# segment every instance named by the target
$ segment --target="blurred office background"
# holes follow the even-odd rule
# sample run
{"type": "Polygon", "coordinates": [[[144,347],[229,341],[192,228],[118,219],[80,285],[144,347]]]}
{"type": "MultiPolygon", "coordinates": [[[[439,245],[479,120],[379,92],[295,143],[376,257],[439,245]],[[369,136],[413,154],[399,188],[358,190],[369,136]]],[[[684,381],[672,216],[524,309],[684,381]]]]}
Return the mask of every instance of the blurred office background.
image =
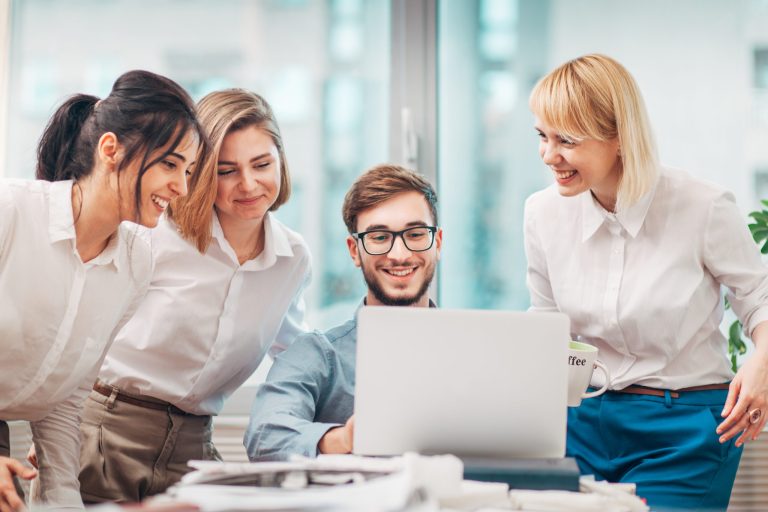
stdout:
{"type": "Polygon", "coordinates": [[[307,297],[311,323],[323,328],[347,318],[364,292],[363,283],[347,254],[340,212],[342,197],[354,177],[371,165],[386,161],[407,162],[437,181],[446,243],[436,292],[441,306],[524,309],[529,303],[524,281],[525,260],[522,248],[522,206],[526,197],[552,180],[540,160],[526,97],[537,78],[561,62],[587,52],[604,52],[621,60],[634,74],[644,92],[664,162],[725,186],[735,193],[746,215],[768,191],[768,0],[647,0],[640,2],[601,0],[0,0],[5,9],[5,92],[2,101],[0,176],[32,178],[36,142],[52,110],[69,94],[82,91],[105,96],[117,75],[131,68],[145,68],[173,77],[198,98],[220,87],[245,87],[261,93],[273,104],[283,130],[295,185],[294,197],[277,215],[307,238],[314,256],[314,280],[307,297]]]}
{"type": "MultiPolygon", "coordinates": [[[[768,0],[326,0],[0,0],[0,176],[32,178],[36,141],[54,107],[69,94],[82,91],[105,96],[117,75],[131,68],[145,68],[170,76],[188,89],[196,100],[211,90],[233,86],[249,88],[264,95],[273,104],[283,131],[295,186],[294,196],[277,216],[306,237],[314,257],[314,280],[307,296],[310,324],[323,329],[348,318],[364,293],[363,281],[347,256],[340,210],[343,194],[356,176],[373,164],[392,160],[418,168],[438,184],[445,243],[435,294],[442,307],[525,309],[528,305],[522,237],[522,214],[524,198],[552,181],[541,161],[526,99],[533,84],[552,67],[584,53],[601,52],[617,58],[633,73],[645,95],[663,161],[733,190],[746,217],[768,192],[768,0]]],[[[245,400],[232,411],[248,409],[245,400]]]]}

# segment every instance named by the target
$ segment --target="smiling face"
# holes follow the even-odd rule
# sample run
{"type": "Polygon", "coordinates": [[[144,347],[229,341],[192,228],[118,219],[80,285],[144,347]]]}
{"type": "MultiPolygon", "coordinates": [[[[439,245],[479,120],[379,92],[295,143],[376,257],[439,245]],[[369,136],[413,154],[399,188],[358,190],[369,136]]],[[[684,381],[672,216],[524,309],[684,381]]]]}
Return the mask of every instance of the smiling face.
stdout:
{"type": "MultiPolygon", "coordinates": [[[[429,305],[428,288],[432,280],[440,254],[442,242],[442,230],[437,230],[432,248],[421,252],[411,252],[404,244],[400,237],[396,237],[392,249],[386,254],[373,256],[366,252],[360,240],[351,236],[347,239],[349,252],[356,266],[360,267],[368,287],[366,305],[388,305],[425,307],[429,305]]],[[[360,213],[357,218],[357,233],[379,229],[397,231],[417,226],[433,226],[434,222],[428,203],[421,193],[414,191],[400,193],[385,201],[360,213]]]]}
{"type": "Polygon", "coordinates": [[[551,126],[537,118],[535,127],[539,135],[539,154],[546,165],[552,170],[558,186],[559,193],[564,196],[574,196],[590,189],[602,206],[611,212],[615,209],[618,187],[622,171],[622,163],[619,154],[619,143],[617,138],[605,141],[590,139],[574,141],[562,136],[551,126]]]}
{"type": "MultiPolygon", "coordinates": [[[[136,212],[135,185],[139,170],[140,162],[138,157],[128,164],[124,170],[120,172],[120,203],[121,221],[130,221],[134,222],[138,219],[138,223],[147,227],[155,227],[172,199],[187,195],[187,179],[195,162],[199,144],[196,133],[189,131],[174,150],[163,158],[157,163],[149,167],[141,179],[141,195],[139,201],[139,213],[136,212]]],[[[156,150],[149,155],[149,162],[155,159],[167,151],[167,146],[156,150]]]]}
{"type": "Polygon", "coordinates": [[[223,141],[218,160],[217,175],[217,194],[215,205],[221,224],[236,225],[260,223],[277,198],[280,191],[281,165],[278,149],[269,133],[257,126],[249,126],[227,134],[223,141]]]}

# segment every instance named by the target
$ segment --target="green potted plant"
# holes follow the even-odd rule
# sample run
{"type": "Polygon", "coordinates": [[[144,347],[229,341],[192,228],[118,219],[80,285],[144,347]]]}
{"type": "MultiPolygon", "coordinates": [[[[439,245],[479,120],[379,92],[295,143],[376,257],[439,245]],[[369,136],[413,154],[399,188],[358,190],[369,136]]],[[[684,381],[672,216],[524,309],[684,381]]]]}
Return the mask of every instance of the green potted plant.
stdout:
{"type": "MultiPolygon", "coordinates": [[[[765,208],[759,211],[753,211],[748,215],[754,220],[748,226],[755,241],[758,245],[762,244],[761,251],[762,254],[768,254],[768,208],[768,200],[762,200],[761,203],[765,208]]],[[[743,330],[740,322],[737,318],[730,326],[728,332],[728,351],[734,373],[738,368],[738,356],[743,355],[746,351],[746,343],[742,336],[743,330]]],[[[726,309],[731,308],[727,300],[725,304],[726,309]]]]}

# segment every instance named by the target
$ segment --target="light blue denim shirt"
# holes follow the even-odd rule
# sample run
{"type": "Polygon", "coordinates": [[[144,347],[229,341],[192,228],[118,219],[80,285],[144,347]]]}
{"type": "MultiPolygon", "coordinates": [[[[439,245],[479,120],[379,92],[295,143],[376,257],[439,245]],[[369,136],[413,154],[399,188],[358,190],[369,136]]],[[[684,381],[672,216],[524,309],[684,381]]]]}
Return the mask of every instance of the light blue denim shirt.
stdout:
{"type": "MultiPolygon", "coordinates": [[[[300,335],[288,348],[276,357],[265,382],[259,388],[252,407],[249,425],[244,436],[244,442],[250,461],[286,460],[293,454],[314,457],[318,455],[318,442],[328,430],[346,423],[354,411],[355,368],[357,331],[356,313],[353,319],[324,333],[316,331],[300,335]]],[[[429,307],[437,307],[430,299],[429,307]]]]}
{"type": "Polygon", "coordinates": [[[293,453],[315,458],[318,453],[317,445],[322,436],[331,428],[342,425],[352,416],[354,407],[354,394],[357,322],[353,319],[324,333],[316,331],[300,335],[288,348],[276,357],[265,382],[259,388],[252,407],[249,425],[244,436],[244,442],[250,461],[285,460],[293,453]]]}

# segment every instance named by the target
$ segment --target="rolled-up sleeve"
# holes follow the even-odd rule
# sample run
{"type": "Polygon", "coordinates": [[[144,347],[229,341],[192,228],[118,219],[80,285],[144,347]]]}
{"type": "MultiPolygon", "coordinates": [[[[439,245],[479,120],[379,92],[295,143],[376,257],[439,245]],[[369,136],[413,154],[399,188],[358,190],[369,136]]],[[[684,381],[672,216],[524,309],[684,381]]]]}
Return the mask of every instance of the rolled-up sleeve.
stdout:
{"type": "Polygon", "coordinates": [[[718,281],[729,289],[728,298],[737,316],[743,324],[745,333],[750,336],[757,325],[768,320],[768,269],[765,265],[746,225],[746,221],[739,212],[732,194],[725,192],[714,199],[710,207],[705,237],[704,260],[708,269],[718,281]]]}
{"type": "Polygon", "coordinates": [[[318,452],[317,446],[319,441],[328,430],[341,424],[314,422],[318,403],[325,399],[334,379],[334,360],[329,344],[321,334],[312,332],[301,336],[284,351],[277,356],[265,382],[260,386],[253,403],[249,425],[245,433],[244,442],[250,461],[284,460],[293,454],[315,457],[318,452]]]}

